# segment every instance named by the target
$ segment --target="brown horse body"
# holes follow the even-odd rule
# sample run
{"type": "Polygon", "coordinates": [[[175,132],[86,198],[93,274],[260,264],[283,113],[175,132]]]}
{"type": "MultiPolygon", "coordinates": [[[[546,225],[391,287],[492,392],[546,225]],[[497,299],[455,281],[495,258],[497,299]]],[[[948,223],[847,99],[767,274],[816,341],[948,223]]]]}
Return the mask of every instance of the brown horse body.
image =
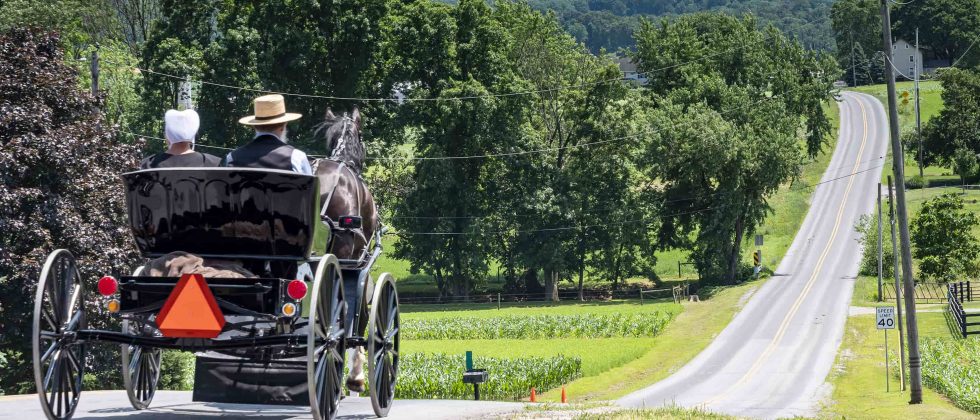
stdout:
{"type": "MultiPolygon", "coordinates": [[[[357,260],[359,268],[369,259],[367,247],[380,228],[380,222],[374,200],[360,175],[364,165],[365,152],[360,139],[361,120],[359,111],[356,107],[350,115],[335,116],[328,108],[323,123],[318,126],[314,136],[322,135],[329,151],[329,158],[315,160],[314,165],[314,175],[319,179],[321,211],[331,225],[331,237],[324,253],[334,254],[340,260],[357,260]],[[360,217],[360,227],[348,228],[341,226],[341,220],[350,216],[360,217]]],[[[349,350],[350,370],[346,383],[349,390],[362,393],[365,384],[364,365],[364,347],[349,350]]]]}

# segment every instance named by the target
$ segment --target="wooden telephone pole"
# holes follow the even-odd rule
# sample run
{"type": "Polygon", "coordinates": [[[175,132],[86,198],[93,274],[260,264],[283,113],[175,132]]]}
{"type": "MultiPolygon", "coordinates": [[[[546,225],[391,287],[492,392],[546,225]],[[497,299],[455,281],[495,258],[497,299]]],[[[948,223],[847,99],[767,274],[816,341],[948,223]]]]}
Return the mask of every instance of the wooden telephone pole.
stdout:
{"type": "Polygon", "coordinates": [[[894,63],[892,61],[892,39],[888,0],[881,0],[881,12],[883,20],[883,40],[886,65],[884,71],[888,87],[889,121],[894,173],[896,184],[895,197],[899,227],[902,261],[902,271],[904,287],[909,354],[910,388],[910,404],[921,404],[922,398],[921,365],[916,312],[914,297],[914,285],[912,277],[912,266],[905,194],[904,158],[899,131],[895,85],[894,63]]]}

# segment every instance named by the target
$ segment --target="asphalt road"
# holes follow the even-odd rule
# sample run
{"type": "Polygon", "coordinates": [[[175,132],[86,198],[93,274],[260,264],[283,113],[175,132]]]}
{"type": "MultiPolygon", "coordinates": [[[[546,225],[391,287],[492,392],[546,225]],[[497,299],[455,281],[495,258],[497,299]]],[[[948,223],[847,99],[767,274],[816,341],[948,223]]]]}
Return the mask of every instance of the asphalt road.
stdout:
{"type": "MultiPolygon", "coordinates": [[[[138,411],[131,407],[124,391],[84,391],[73,419],[122,418],[144,420],[166,420],[173,419],[186,420],[223,418],[228,419],[302,420],[312,419],[309,407],[233,404],[201,403],[191,402],[191,392],[175,391],[160,391],[155,395],[150,409],[138,411]]],[[[496,417],[523,410],[524,404],[519,403],[447,400],[396,400],[387,419],[400,420],[423,420],[464,419],[496,417]]],[[[45,419],[36,394],[0,397],[0,419],[45,419]]],[[[375,418],[369,398],[354,397],[342,400],[338,419],[356,419],[375,418]]]]}
{"type": "Polygon", "coordinates": [[[843,93],[840,137],[831,162],[812,198],[811,206],[802,226],[773,277],[757,290],[736,317],[703,352],[673,375],[658,383],[629,395],[618,401],[622,406],[651,407],[674,404],[687,407],[702,407],[712,411],[747,417],[770,418],[815,415],[831,390],[825,381],[831,369],[841,342],[861,252],[853,226],[860,215],[874,212],[879,179],[888,143],[887,116],[881,103],[870,95],[843,93]]]}

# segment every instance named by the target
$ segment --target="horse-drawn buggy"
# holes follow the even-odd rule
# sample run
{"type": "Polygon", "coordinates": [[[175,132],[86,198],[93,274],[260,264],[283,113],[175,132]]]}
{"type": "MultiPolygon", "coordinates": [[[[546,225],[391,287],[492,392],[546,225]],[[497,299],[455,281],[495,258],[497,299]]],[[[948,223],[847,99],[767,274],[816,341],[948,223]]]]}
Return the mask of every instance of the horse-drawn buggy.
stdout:
{"type": "Polygon", "coordinates": [[[376,415],[385,417],[393,402],[398,369],[399,308],[394,279],[386,273],[373,280],[369,271],[381,252],[381,228],[363,229],[360,215],[328,215],[327,208],[334,191],[321,195],[325,178],[277,170],[234,168],[146,169],[123,174],[130,225],[137,246],[147,263],[128,274],[91,279],[81,278],[73,255],[68,250],[56,250],[45,261],[38,284],[33,319],[33,358],[36,386],[45,414],[52,419],[71,418],[80,399],[87,347],[95,343],[121,344],[121,367],[126,391],[134,409],[148,408],[159,383],[162,348],[197,352],[194,400],[309,405],[315,419],[335,418],[345,385],[345,352],[352,355],[351,375],[362,375],[360,349],[366,348],[368,359],[368,392],[376,415]],[[346,260],[327,253],[344,234],[362,237],[356,254],[346,260]],[[88,329],[87,317],[97,313],[121,319],[121,331],[88,329]],[[194,271],[173,262],[184,255],[204,262],[194,271]],[[86,296],[96,293],[97,307],[85,304],[86,296]],[[333,244],[314,251],[314,239],[333,244]]]}

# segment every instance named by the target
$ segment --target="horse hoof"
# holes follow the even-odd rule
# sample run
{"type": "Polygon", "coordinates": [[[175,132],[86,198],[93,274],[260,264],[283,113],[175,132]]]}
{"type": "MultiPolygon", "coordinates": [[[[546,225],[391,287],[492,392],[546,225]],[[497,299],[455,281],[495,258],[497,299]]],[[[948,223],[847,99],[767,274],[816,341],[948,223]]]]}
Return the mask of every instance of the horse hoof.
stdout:
{"type": "Polygon", "coordinates": [[[347,379],[346,384],[349,391],[359,393],[364,392],[364,385],[365,381],[363,379],[359,380],[353,379],[347,379]]]}

